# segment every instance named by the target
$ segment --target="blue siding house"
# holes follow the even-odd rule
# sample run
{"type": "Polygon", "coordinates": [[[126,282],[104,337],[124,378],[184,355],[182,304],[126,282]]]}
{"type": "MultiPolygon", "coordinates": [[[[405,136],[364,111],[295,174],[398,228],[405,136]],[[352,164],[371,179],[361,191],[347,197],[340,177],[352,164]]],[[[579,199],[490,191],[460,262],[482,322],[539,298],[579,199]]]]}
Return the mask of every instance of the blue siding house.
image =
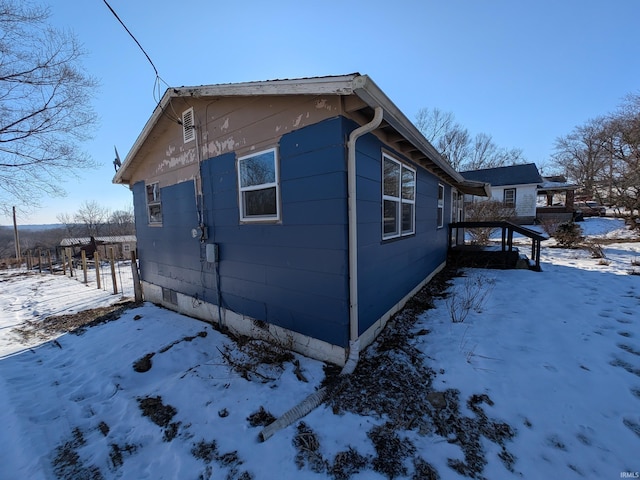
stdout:
{"type": "Polygon", "coordinates": [[[141,279],[146,300],[252,337],[275,339],[308,356],[341,365],[375,338],[390,317],[446,264],[448,222],[455,219],[464,194],[489,195],[487,184],[468,180],[455,172],[367,75],[351,75],[177,88],[168,88],[113,180],[129,186],[133,193],[141,279]]]}

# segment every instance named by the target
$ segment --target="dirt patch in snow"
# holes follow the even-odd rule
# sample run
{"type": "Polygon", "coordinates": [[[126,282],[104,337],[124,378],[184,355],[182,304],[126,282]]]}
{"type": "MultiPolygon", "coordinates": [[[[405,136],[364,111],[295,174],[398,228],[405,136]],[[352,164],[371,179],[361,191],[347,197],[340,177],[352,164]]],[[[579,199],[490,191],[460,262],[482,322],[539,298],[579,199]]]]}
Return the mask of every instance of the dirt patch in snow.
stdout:
{"type": "Polygon", "coordinates": [[[417,330],[415,324],[417,317],[426,310],[432,308],[434,299],[445,297],[452,278],[458,275],[457,269],[449,268],[442,271],[395,315],[380,336],[364,353],[354,374],[339,377],[337,368],[327,367],[326,385],[331,391],[328,402],[335,414],[349,412],[385,420],[383,424],[372,428],[367,434],[378,454],[366,464],[389,479],[400,477],[421,478],[439,478],[439,472],[421,457],[414,444],[406,435],[406,431],[413,431],[422,436],[440,436],[447,442],[459,446],[465,459],[448,459],[448,466],[460,474],[472,478],[483,478],[483,472],[487,462],[483,443],[486,439],[500,446],[499,457],[507,470],[513,472],[516,459],[507,449],[508,442],[517,432],[509,425],[491,418],[484,412],[483,405],[493,405],[492,400],[485,394],[474,395],[465,401],[473,416],[461,413],[460,391],[452,389],[437,392],[432,385],[437,372],[430,367],[424,355],[415,345],[414,339],[429,334],[427,329],[417,330]]]}
{"type": "Polygon", "coordinates": [[[236,451],[229,452],[221,454],[218,449],[217,442],[213,440],[209,442],[202,440],[192,446],[191,453],[195,458],[204,462],[206,466],[204,471],[199,476],[200,480],[211,479],[214,471],[212,463],[216,463],[219,467],[227,469],[227,473],[226,478],[230,480],[253,480],[253,475],[246,471],[241,471],[240,467],[243,463],[236,451]]]}
{"type": "Polygon", "coordinates": [[[169,442],[174,439],[177,435],[181,422],[171,422],[177,411],[174,407],[168,404],[163,404],[162,399],[159,395],[155,397],[150,397],[138,398],[138,404],[143,416],[147,417],[154,423],[164,429],[163,440],[169,442]]]}
{"type": "Polygon", "coordinates": [[[116,320],[127,310],[140,305],[132,301],[125,301],[108,306],[85,310],[72,314],[57,315],[47,317],[42,320],[26,320],[23,325],[12,330],[12,331],[20,336],[23,342],[27,342],[35,338],[43,340],[49,339],[63,333],[83,334],[87,328],[116,320]]]}
{"type": "Polygon", "coordinates": [[[82,432],[79,428],[75,428],[72,433],[71,437],[56,448],[52,462],[54,473],[57,478],[61,480],[75,480],[79,479],[94,480],[103,480],[103,476],[99,469],[93,464],[87,464],[88,462],[79,455],[78,450],[87,444],[82,432]]]}

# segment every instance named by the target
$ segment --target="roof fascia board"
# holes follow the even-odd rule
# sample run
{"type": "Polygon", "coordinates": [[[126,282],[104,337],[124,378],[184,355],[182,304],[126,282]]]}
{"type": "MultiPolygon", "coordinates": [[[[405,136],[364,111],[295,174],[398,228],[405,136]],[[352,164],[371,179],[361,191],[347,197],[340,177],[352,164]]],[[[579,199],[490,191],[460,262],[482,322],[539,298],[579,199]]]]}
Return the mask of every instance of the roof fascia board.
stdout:
{"type": "Polygon", "coordinates": [[[131,165],[131,161],[155,126],[174,97],[244,96],[257,95],[337,95],[346,96],[355,94],[371,107],[382,106],[384,113],[384,120],[418,148],[440,169],[452,178],[462,190],[482,190],[490,197],[490,188],[486,183],[467,180],[444,160],[435,149],[368,75],[351,74],[342,76],[322,77],[287,80],[278,80],[192,87],[168,88],[128,153],[121,168],[117,171],[113,179],[113,183],[128,183],[124,176],[131,165]]]}
{"type": "Polygon", "coordinates": [[[238,96],[269,95],[351,95],[353,75],[323,78],[312,78],[296,80],[276,80],[260,82],[248,82],[244,83],[195,87],[183,87],[173,89],[173,97],[215,97],[238,96]]]}
{"type": "Polygon", "coordinates": [[[417,129],[373,81],[366,75],[357,76],[353,81],[353,87],[354,93],[364,100],[370,107],[381,106],[385,112],[384,119],[408,140],[416,146],[433,162],[455,180],[461,184],[466,180],[446,162],[435,149],[424,137],[417,129]]]}

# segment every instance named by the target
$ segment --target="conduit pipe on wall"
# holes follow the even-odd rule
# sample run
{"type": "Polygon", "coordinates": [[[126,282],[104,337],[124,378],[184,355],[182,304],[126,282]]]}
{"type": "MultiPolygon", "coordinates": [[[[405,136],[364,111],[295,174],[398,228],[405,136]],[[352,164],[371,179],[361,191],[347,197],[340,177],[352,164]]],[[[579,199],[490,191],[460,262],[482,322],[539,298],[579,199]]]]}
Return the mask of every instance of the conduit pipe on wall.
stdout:
{"type": "MultiPolygon", "coordinates": [[[[372,121],[352,131],[349,137],[347,145],[348,152],[347,165],[348,193],[348,224],[349,290],[350,301],[349,316],[349,329],[350,333],[349,350],[349,355],[340,375],[347,375],[353,373],[358,363],[360,350],[359,339],[357,261],[357,207],[356,184],[356,141],[363,135],[370,132],[379,127],[383,118],[383,108],[377,105],[372,121]]],[[[275,421],[263,429],[259,434],[259,440],[265,441],[281,429],[286,427],[307,414],[324,402],[328,393],[327,388],[323,387],[307,397],[300,403],[288,411],[275,421]]]]}

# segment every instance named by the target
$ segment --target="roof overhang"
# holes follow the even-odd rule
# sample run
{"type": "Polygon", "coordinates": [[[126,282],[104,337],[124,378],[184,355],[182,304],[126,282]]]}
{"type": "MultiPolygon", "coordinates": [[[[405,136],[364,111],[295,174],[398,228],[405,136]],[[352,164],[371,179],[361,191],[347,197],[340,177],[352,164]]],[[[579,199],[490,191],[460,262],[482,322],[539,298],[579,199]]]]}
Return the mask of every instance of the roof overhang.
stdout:
{"type": "Polygon", "coordinates": [[[373,116],[373,110],[377,107],[383,108],[383,121],[379,128],[387,134],[387,138],[401,151],[413,161],[442,178],[447,180],[463,193],[481,196],[491,196],[490,185],[485,183],[467,180],[450,166],[411,122],[368,76],[355,73],[348,75],[226,84],[203,86],[171,88],[167,89],[113,179],[113,183],[130,184],[127,172],[133,165],[133,160],[170,103],[173,98],[188,97],[194,98],[213,97],[240,97],[253,96],[320,95],[356,96],[362,101],[354,103],[349,113],[369,119],[373,116]]]}
{"type": "Polygon", "coordinates": [[[538,185],[538,193],[555,192],[562,192],[566,191],[575,190],[579,188],[579,186],[574,184],[564,183],[549,182],[545,182],[542,184],[538,185]]]}

